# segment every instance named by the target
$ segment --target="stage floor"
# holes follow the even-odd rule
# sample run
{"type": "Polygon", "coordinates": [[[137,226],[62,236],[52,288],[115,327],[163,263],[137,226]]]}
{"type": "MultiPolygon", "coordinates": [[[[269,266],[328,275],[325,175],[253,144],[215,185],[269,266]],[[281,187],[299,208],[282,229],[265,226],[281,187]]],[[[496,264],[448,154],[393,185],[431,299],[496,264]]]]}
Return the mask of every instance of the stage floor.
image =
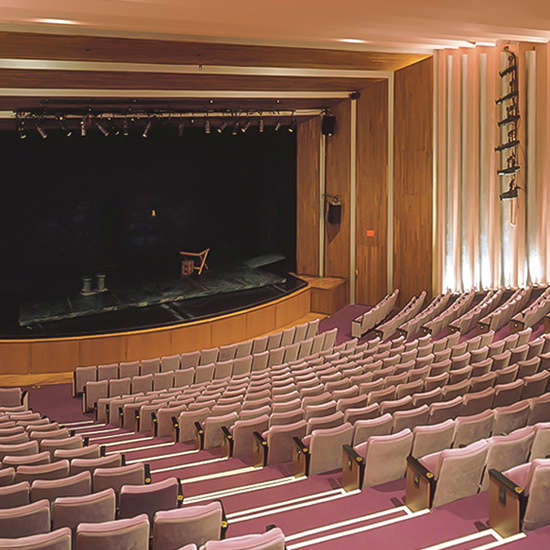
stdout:
{"type": "Polygon", "coordinates": [[[290,275],[278,275],[268,271],[240,264],[219,269],[212,269],[199,276],[195,274],[190,277],[165,279],[111,288],[107,291],[89,296],[83,296],[79,294],[41,302],[22,304],[19,319],[19,328],[14,331],[14,337],[64,336],[149,328],[202,319],[262,304],[285,295],[308,284],[290,275]]]}

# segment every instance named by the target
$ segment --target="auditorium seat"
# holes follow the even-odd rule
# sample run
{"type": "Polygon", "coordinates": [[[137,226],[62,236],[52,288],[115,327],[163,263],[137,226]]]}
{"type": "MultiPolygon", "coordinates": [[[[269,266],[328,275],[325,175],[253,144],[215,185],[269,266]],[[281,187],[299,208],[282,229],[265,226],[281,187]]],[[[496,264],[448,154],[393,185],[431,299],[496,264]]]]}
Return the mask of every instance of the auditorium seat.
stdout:
{"type": "Polygon", "coordinates": [[[529,458],[530,461],[537,459],[545,459],[550,458],[550,422],[544,422],[533,425],[534,437],[529,458]]]}
{"type": "Polygon", "coordinates": [[[506,434],[511,432],[526,425],[531,410],[529,402],[522,401],[524,402],[518,402],[508,406],[499,407],[494,409],[495,415],[495,422],[493,428],[493,435],[499,435],[506,434]]]}
{"type": "Polygon", "coordinates": [[[4,538],[8,538],[25,537],[50,531],[50,504],[48,500],[42,500],[30,504],[6,509],[0,509],[0,532],[4,538]]]}
{"type": "Polygon", "coordinates": [[[38,441],[34,440],[23,443],[11,445],[0,445],[0,462],[7,456],[20,456],[36,454],[39,452],[39,445],[38,441]]]}
{"type": "Polygon", "coordinates": [[[493,432],[494,418],[494,411],[489,409],[475,415],[467,416],[460,416],[455,419],[455,431],[453,441],[453,447],[457,448],[464,447],[478,440],[489,438],[493,432]]]}
{"type": "Polygon", "coordinates": [[[281,529],[275,527],[261,534],[251,534],[233,537],[218,541],[208,541],[200,550],[285,550],[285,539],[284,534],[281,529]]]}
{"type": "Polygon", "coordinates": [[[77,396],[82,394],[87,383],[97,381],[97,366],[80,366],[75,369],[73,377],[73,395],[77,396]]]}
{"type": "Polygon", "coordinates": [[[0,487],[0,509],[4,509],[22,506],[26,505],[30,503],[30,483],[27,481],[20,482],[0,487]]]}
{"type": "Polygon", "coordinates": [[[481,375],[470,378],[470,386],[469,393],[475,393],[483,391],[488,388],[492,388],[495,384],[497,376],[496,372],[488,372],[485,374],[481,375]]]}
{"type": "Polygon", "coordinates": [[[492,408],[494,399],[495,392],[494,388],[490,387],[485,390],[466,394],[463,398],[463,408],[459,415],[463,416],[476,415],[488,409],[492,408]]]}
{"type": "Polygon", "coordinates": [[[52,521],[53,529],[58,529],[62,527],[67,527],[74,530],[80,523],[85,522],[89,523],[114,521],[116,512],[116,498],[114,489],[106,489],[106,490],[83,496],[73,497],[59,497],[54,500],[52,507],[52,521]]]}
{"type": "Polygon", "coordinates": [[[146,515],[142,514],[130,519],[126,519],[97,523],[83,523],[79,524],[76,530],[76,550],[96,550],[101,547],[106,548],[114,548],[140,550],[148,550],[149,546],[149,522],[146,515]]]}
{"type": "Polygon", "coordinates": [[[142,461],[125,466],[106,468],[98,468],[93,471],[93,491],[98,492],[111,487],[118,494],[123,485],[144,485],[146,482],[146,475],[147,467],[142,461]]]}
{"type": "Polygon", "coordinates": [[[429,424],[437,424],[449,419],[455,418],[461,413],[463,406],[463,399],[462,395],[448,401],[437,402],[430,405],[429,418],[429,424]]]}
{"type": "Polygon", "coordinates": [[[145,485],[125,485],[120,488],[118,517],[122,519],[136,516],[139,514],[146,514],[151,522],[156,512],[164,510],[170,510],[180,506],[183,499],[183,495],[180,480],[175,477],[171,477],[158,482],[145,485]]]}
{"type": "Polygon", "coordinates": [[[406,428],[413,430],[416,426],[428,424],[429,409],[428,405],[422,405],[422,406],[412,409],[407,410],[395,411],[392,416],[393,420],[392,432],[396,433],[406,428]]]}
{"type": "Polygon", "coordinates": [[[71,530],[64,528],[52,532],[10,539],[0,538],[0,548],[7,550],[71,550],[71,530]]]}
{"type": "Polygon", "coordinates": [[[498,384],[494,386],[495,394],[492,407],[502,407],[516,403],[520,401],[523,388],[523,380],[517,380],[513,382],[502,384],[498,384]]]}
{"type": "Polygon", "coordinates": [[[154,374],[160,372],[160,358],[156,357],[158,358],[146,359],[141,360],[140,369],[140,375],[154,374]]]}
{"type": "Polygon", "coordinates": [[[124,362],[119,362],[119,374],[120,378],[132,378],[136,376],[139,376],[140,372],[140,366],[139,361],[128,361],[124,362]]]}
{"type": "Polygon", "coordinates": [[[177,509],[157,512],[154,517],[152,542],[154,550],[177,550],[183,546],[190,544],[200,546],[209,541],[220,540],[222,533],[222,523],[224,516],[222,505],[218,500],[204,505],[187,506],[177,509]]]}
{"type": "Polygon", "coordinates": [[[412,456],[417,458],[446,449],[451,447],[455,431],[455,421],[450,419],[439,424],[418,426],[413,429],[413,443],[411,451],[412,456]]]}
{"type": "Polygon", "coordinates": [[[46,451],[38,453],[29,455],[15,456],[5,456],[1,463],[4,468],[13,466],[13,467],[17,468],[22,465],[34,465],[47,464],[51,462],[51,457],[50,452],[46,451]]]}
{"type": "Polygon", "coordinates": [[[92,474],[96,469],[103,468],[113,468],[122,466],[123,462],[123,455],[117,453],[113,453],[103,457],[86,459],[88,458],[76,458],[70,461],[70,471],[71,475],[74,475],[84,471],[88,471],[92,474]]]}
{"type": "Polygon", "coordinates": [[[86,471],[72,476],[68,476],[57,479],[36,479],[32,482],[31,489],[31,501],[46,499],[52,502],[58,497],[81,496],[90,494],[92,489],[91,474],[86,471]]]}
{"type": "Polygon", "coordinates": [[[548,381],[550,377],[550,372],[546,371],[543,371],[523,378],[523,388],[521,396],[522,400],[540,396],[544,394],[547,390],[548,385],[548,381]]]}
{"type": "Polygon", "coordinates": [[[15,481],[15,467],[2,467],[0,470],[0,487],[4,487],[4,486],[13,484],[15,481]]]}
{"type": "Polygon", "coordinates": [[[261,466],[291,461],[293,452],[293,437],[303,438],[306,435],[307,423],[303,420],[289,424],[281,425],[272,425],[267,431],[262,434],[255,432],[254,451],[254,465],[261,466]]]}

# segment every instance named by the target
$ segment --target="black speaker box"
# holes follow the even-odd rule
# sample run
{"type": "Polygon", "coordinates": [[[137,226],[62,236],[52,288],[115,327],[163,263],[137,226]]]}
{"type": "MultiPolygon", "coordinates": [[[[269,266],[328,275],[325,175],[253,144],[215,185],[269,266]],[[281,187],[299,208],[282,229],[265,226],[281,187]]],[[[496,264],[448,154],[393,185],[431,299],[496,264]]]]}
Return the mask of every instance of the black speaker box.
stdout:
{"type": "Polygon", "coordinates": [[[327,220],[331,224],[339,224],[341,220],[341,213],[342,205],[340,204],[329,203],[327,220]]]}
{"type": "Polygon", "coordinates": [[[336,124],[335,117],[332,115],[325,115],[322,120],[322,133],[327,136],[331,136],[334,135],[335,131],[335,122],[336,124]]]}

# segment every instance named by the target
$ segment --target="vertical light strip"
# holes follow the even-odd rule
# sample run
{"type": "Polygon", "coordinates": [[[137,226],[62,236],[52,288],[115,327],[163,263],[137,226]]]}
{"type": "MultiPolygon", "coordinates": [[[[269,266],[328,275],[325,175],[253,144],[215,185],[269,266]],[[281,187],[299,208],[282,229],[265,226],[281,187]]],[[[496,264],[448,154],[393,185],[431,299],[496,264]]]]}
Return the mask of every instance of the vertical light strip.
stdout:
{"type": "Polygon", "coordinates": [[[393,290],[393,265],[394,243],[394,227],[393,223],[394,213],[394,206],[393,202],[394,194],[394,127],[395,77],[393,72],[388,76],[388,182],[387,205],[387,290],[390,294],[393,290]]]}
{"type": "Polygon", "coordinates": [[[469,118],[470,114],[469,91],[470,82],[469,73],[469,59],[468,54],[462,54],[460,59],[461,89],[461,133],[460,138],[461,144],[460,197],[461,202],[460,215],[460,227],[458,236],[459,242],[460,258],[459,289],[463,291],[473,288],[473,281],[471,275],[472,271],[469,258],[470,248],[473,244],[470,238],[471,229],[468,222],[469,212],[469,165],[472,159],[470,159],[468,143],[469,135],[469,118]]]}
{"type": "Polygon", "coordinates": [[[350,101],[351,115],[350,158],[350,297],[350,304],[355,304],[356,298],[356,196],[357,176],[356,172],[357,152],[357,100],[352,97],[350,101]]]}
{"type": "Polygon", "coordinates": [[[453,234],[454,220],[453,197],[454,197],[453,180],[453,111],[453,57],[447,54],[445,68],[446,89],[445,104],[445,114],[446,122],[445,126],[446,164],[446,204],[445,209],[446,215],[445,238],[445,270],[443,291],[450,290],[457,291],[457,284],[455,273],[454,242],[453,234]]]}
{"type": "Polygon", "coordinates": [[[441,271],[440,267],[442,259],[439,244],[439,222],[442,214],[438,208],[439,195],[437,186],[438,178],[438,156],[439,152],[438,141],[439,120],[438,113],[439,89],[440,84],[439,63],[440,56],[439,52],[435,52],[434,56],[433,73],[433,106],[432,121],[433,125],[432,142],[433,153],[432,160],[432,259],[432,293],[434,296],[442,291],[442,282],[440,276],[441,271]]]}
{"type": "MultiPolygon", "coordinates": [[[[481,288],[486,289],[493,287],[493,280],[492,265],[490,260],[489,241],[489,225],[490,221],[488,205],[488,194],[489,184],[491,177],[488,171],[487,159],[490,152],[488,149],[487,128],[488,121],[487,112],[488,99],[487,80],[487,54],[483,53],[479,56],[479,174],[479,209],[478,213],[479,233],[479,254],[477,261],[480,266],[480,276],[481,288]]],[[[476,285],[480,283],[476,280],[476,285]]]]}
{"type": "Polygon", "coordinates": [[[527,93],[526,110],[527,119],[526,134],[525,190],[527,213],[526,220],[527,224],[525,240],[528,282],[541,282],[541,267],[539,253],[538,225],[537,166],[537,64],[536,51],[530,50],[526,52],[525,62],[526,66],[527,93]]]}
{"type": "Polygon", "coordinates": [[[319,179],[319,266],[318,273],[320,277],[324,277],[325,251],[325,203],[326,181],[326,137],[321,130],[320,141],[320,156],[319,179]]]}

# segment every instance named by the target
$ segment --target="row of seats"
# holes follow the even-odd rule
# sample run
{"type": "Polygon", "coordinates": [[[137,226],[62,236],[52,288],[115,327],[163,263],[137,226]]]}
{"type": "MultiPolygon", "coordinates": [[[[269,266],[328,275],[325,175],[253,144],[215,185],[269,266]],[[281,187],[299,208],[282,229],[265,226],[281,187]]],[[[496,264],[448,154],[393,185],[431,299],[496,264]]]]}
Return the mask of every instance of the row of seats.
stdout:
{"type": "Polygon", "coordinates": [[[107,380],[174,371],[222,362],[263,353],[270,350],[295,345],[299,346],[304,340],[312,339],[317,334],[320,320],[316,320],[265,336],[243,342],[191,352],[138,361],[131,361],[94,366],[79,366],[74,370],[73,395],[81,395],[87,382],[107,380]]]}
{"type": "Polygon", "coordinates": [[[497,331],[504,326],[518,313],[525,308],[529,301],[534,287],[530,286],[529,287],[517,289],[508,300],[479,321],[478,326],[482,329],[487,327],[491,330],[497,331]]]}
{"type": "Polygon", "coordinates": [[[532,326],[541,321],[546,314],[550,311],[550,287],[547,287],[545,291],[531,304],[520,312],[512,317],[513,326],[524,328],[532,326]]]}
{"type": "Polygon", "coordinates": [[[427,323],[422,328],[424,333],[428,333],[434,336],[438,335],[441,331],[445,329],[455,320],[471,309],[471,307],[475,299],[475,292],[473,289],[468,292],[460,294],[451,306],[427,323]]]}
{"type": "Polygon", "coordinates": [[[393,317],[384,323],[378,326],[375,330],[375,334],[383,340],[386,340],[392,336],[400,326],[416,316],[419,313],[423,306],[427,295],[426,291],[424,291],[418,296],[413,296],[405,306],[393,317]]]}
{"type": "Polygon", "coordinates": [[[6,410],[15,412],[14,409],[23,410],[28,409],[28,392],[22,390],[18,387],[9,387],[7,388],[0,388],[0,413],[6,410]]]}
{"type": "Polygon", "coordinates": [[[399,294],[399,289],[395,289],[392,293],[387,295],[379,302],[369,310],[353,319],[351,323],[351,335],[355,338],[360,338],[376,326],[384,321],[393,310],[397,301],[399,294]]]}
{"type": "Polygon", "coordinates": [[[464,334],[475,328],[479,320],[487,315],[499,305],[504,294],[504,289],[500,288],[496,290],[489,290],[478,304],[468,310],[449,324],[449,329],[464,334]]]}
{"type": "MultiPolygon", "coordinates": [[[[337,328],[305,340],[299,343],[235,359],[184,368],[177,370],[122,378],[114,377],[117,366],[113,364],[113,374],[111,378],[98,381],[89,381],[85,383],[84,388],[83,408],[85,412],[92,410],[98,399],[102,398],[141,393],[186,386],[219,379],[223,379],[245,375],[251,372],[259,371],[286,362],[299,360],[309,355],[330,349],[334,346],[337,335],[337,328]]],[[[137,372],[137,362],[134,366],[137,372]]]]}
{"type": "Polygon", "coordinates": [[[449,290],[447,293],[437,295],[428,306],[421,311],[414,317],[399,327],[398,328],[399,333],[405,335],[408,339],[413,338],[420,332],[421,327],[439,315],[444,310],[447,308],[452,296],[449,290]]]}

